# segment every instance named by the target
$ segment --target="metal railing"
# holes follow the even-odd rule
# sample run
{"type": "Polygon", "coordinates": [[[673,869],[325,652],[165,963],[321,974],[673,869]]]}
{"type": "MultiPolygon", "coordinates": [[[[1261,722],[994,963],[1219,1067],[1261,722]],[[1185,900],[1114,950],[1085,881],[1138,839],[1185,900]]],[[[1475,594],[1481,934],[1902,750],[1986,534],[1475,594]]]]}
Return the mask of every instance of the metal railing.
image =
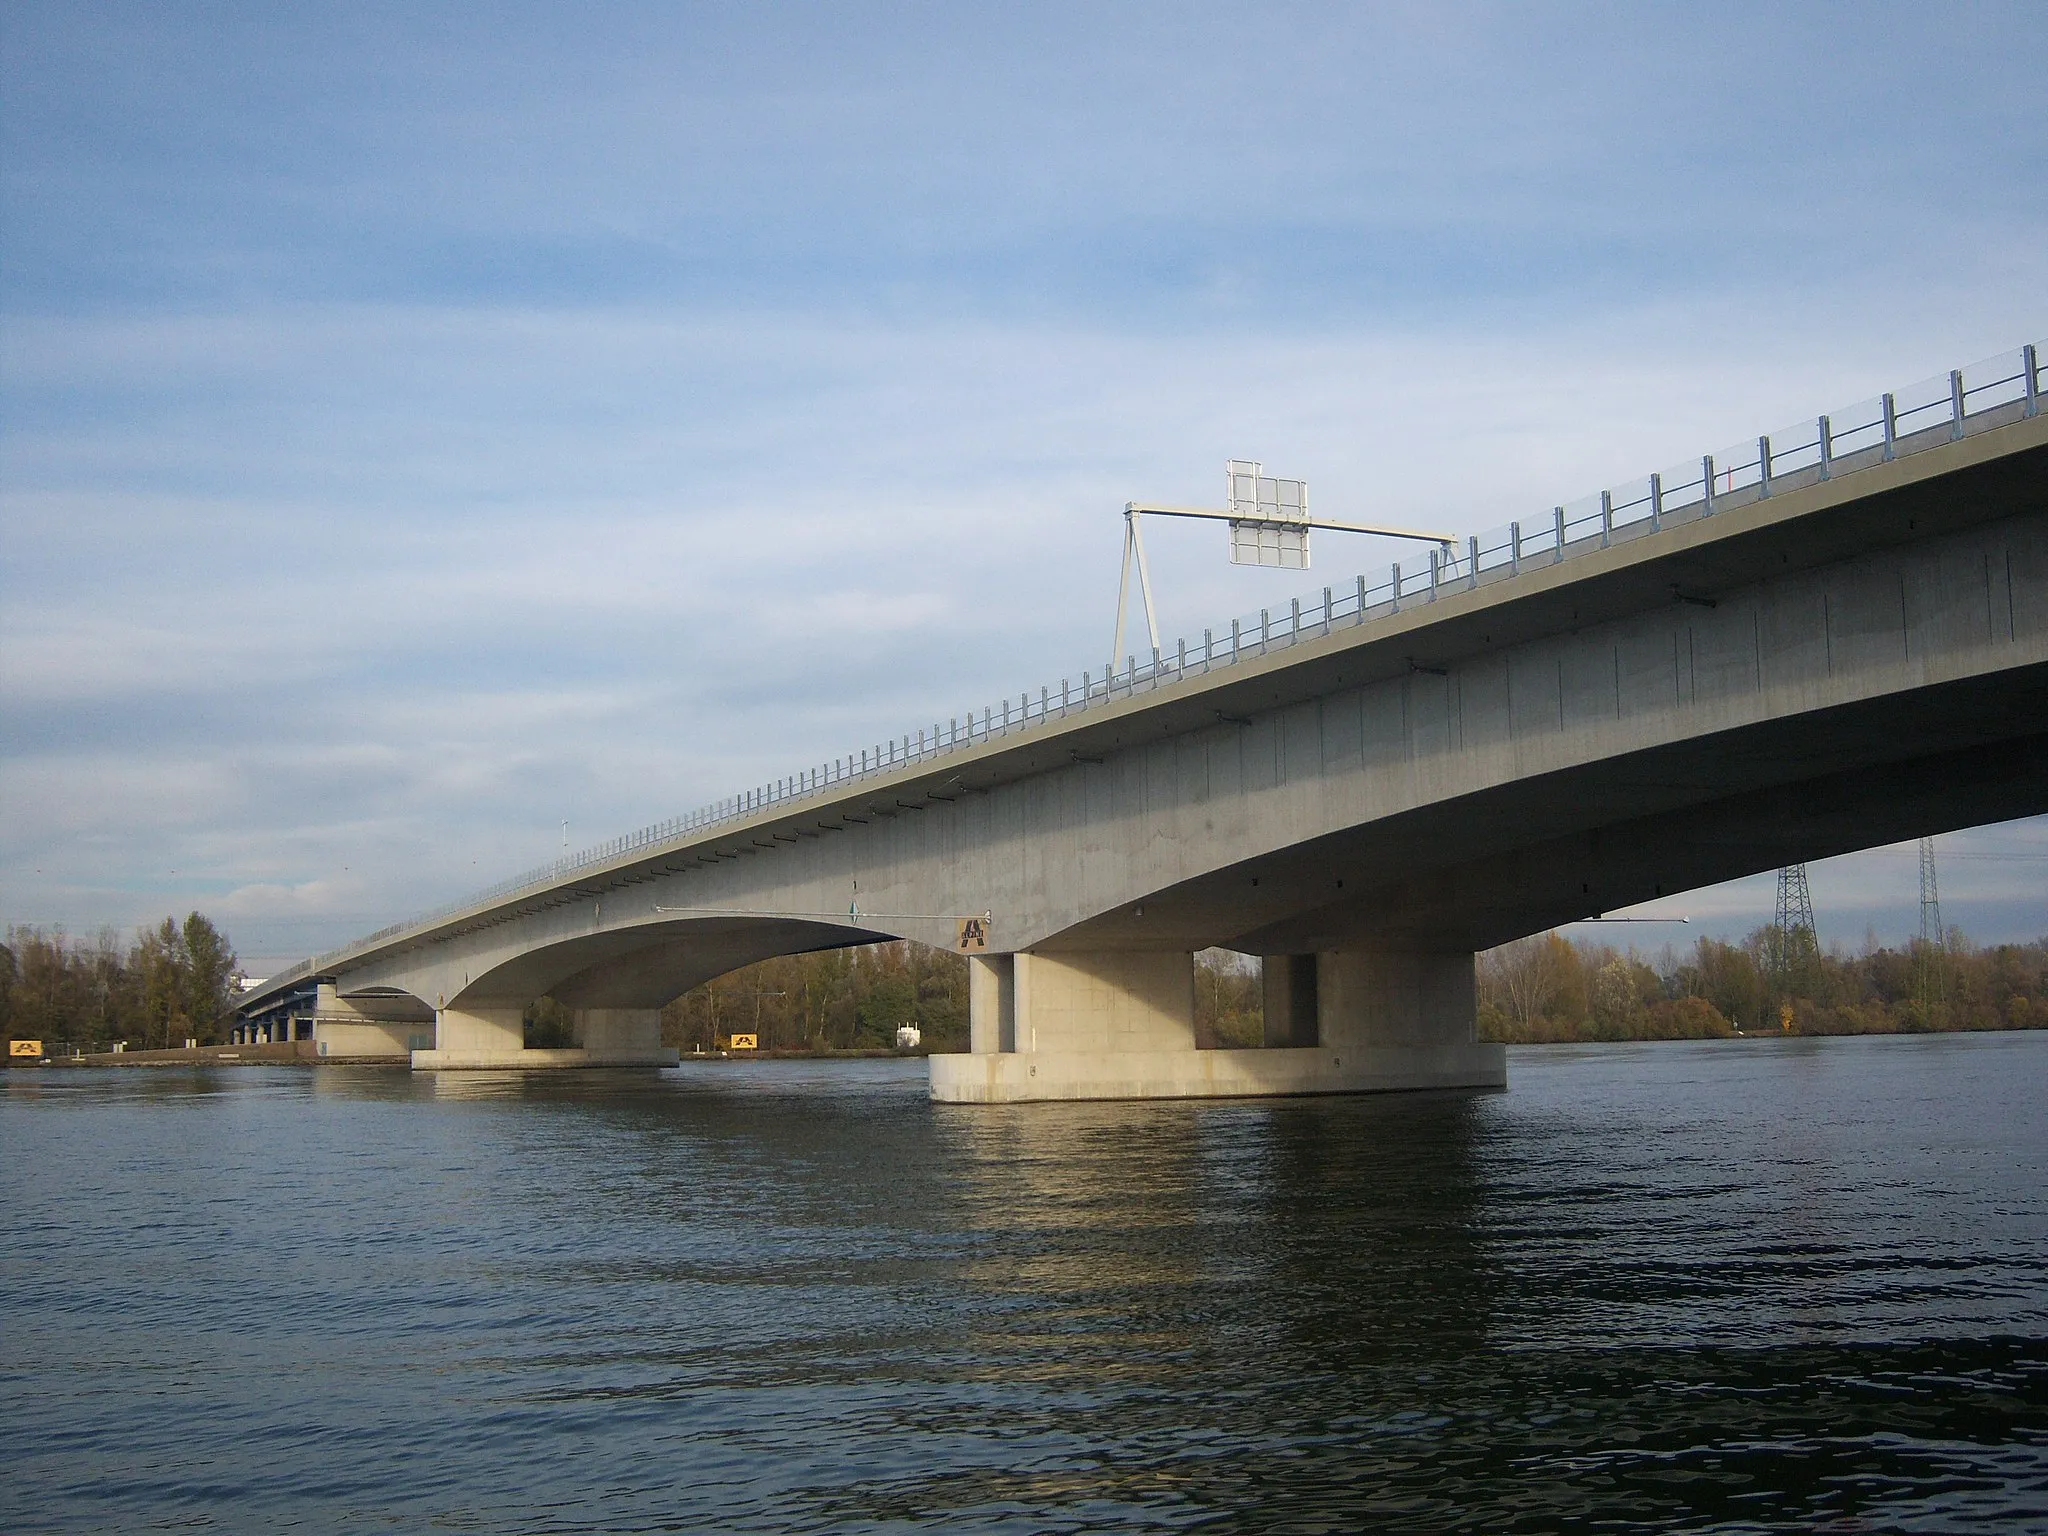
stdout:
{"type": "Polygon", "coordinates": [[[1886,462],[2011,420],[2038,415],[2047,385],[2039,343],[1997,357],[1552,509],[1548,515],[1495,528],[1422,558],[1394,564],[1375,581],[1362,574],[1346,587],[1326,587],[1277,615],[1270,608],[1177,644],[1096,674],[1091,670],[867,747],[553,861],[294,965],[271,978],[267,991],[317,971],[352,952],[487,903],[551,887],[585,869],[804,800],[838,794],[849,785],[1029,730],[1351,626],[1386,618],[1447,593],[1477,588],[1795,488],[1886,462]]]}

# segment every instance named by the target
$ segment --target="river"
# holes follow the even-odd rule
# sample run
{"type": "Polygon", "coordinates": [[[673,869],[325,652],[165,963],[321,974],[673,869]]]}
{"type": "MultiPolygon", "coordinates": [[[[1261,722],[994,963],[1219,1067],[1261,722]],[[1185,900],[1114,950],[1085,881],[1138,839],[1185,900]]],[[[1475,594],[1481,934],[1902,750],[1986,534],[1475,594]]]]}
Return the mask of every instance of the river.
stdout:
{"type": "Polygon", "coordinates": [[[2048,1530],[2048,1034],[1515,1048],[1507,1094],[1106,1105],[931,1106],[916,1061],[718,1063],[658,1074],[425,1075],[370,1068],[15,1070],[0,1081],[0,1530],[51,1531],[883,1532],[2048,1530]]]}

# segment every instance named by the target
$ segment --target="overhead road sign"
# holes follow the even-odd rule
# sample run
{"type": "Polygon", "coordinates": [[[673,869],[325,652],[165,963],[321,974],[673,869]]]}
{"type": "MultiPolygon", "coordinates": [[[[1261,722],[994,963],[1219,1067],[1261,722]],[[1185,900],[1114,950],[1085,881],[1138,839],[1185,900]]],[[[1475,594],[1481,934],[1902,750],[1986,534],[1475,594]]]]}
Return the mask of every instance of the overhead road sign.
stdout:
{"type": "Polygon", "coordinates": [[[1307,570],[1311,565],[1310,533],[1316,529],[1431,542],[1448,550],[1455,542],[1450,534],[1311,517],[1306,481],[1264,475],[1261,462],[1233,460],[1226,462],[1227,508],[1202,508],[1159,503],[1128,502],[1125,509],[1126,531],[1110,668],[1113,673],[1123,651],[1131,572],[1135,565],[1151,649],[1157,655],[1160,641],[1140,525],[1141,516],[1148,515],[1224,521],[1229,524],[1231,564],[1307,570]]]}

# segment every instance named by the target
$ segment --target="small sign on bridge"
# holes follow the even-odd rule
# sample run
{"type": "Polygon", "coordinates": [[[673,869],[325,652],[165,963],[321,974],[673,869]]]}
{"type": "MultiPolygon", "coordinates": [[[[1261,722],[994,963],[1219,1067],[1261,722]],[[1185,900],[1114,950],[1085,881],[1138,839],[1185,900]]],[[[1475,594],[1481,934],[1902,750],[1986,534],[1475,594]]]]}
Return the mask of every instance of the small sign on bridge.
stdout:
{"type": "Polygon", "coordinates": [[[986,914],[958,918],[956,926],[956,953],[977,953],[987,951],[990,917],[986,914]]]}

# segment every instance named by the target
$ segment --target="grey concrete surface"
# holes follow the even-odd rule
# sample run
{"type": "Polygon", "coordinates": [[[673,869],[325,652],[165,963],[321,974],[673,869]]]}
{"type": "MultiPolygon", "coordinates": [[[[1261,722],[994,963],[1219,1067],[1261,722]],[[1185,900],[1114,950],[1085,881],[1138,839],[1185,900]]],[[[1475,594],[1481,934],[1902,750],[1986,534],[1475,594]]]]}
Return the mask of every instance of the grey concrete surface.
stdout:
{"type": "MultiPolygon", "coordinates": [[[[1407,987],[1416,1020],[1463,1008],[1448,973],[1478,949],[1610,908],[1803,859],[2048,810],[2048,419],[2035,417],[1801,485],[1437,600],[938,760],[577,872],[558,887],[483,905],[345,953],[332,967],[341,998],[406,995],[440,1016],[441,1051],[502,1051],[505,1017],[545,992],[582,1011],[655,1009],[695,984],[765,956],[898,937],[950,947],[956,914],[992,912],[995,955],[976,964],[974,1055],[1031,1055],[1033,969],[1118,954],[1182,957],[1212,944],[1268,956],[1316,957],[1313,987],[1290,961],[1284,1036],[1295,1049],[1336,1050],[1332,1033],[1407,987]],[[1302,1039],[1312,990],[1321,1043],[1302,1039]],[[842,919],[856,882],[863,918],[842,919]]],[[[1111,1055],[1183,1051],[1153,1015],[1111,1055]]],[[[1462,1048],[1425,1030],[1414,1050],[1462,1048]]]]}

